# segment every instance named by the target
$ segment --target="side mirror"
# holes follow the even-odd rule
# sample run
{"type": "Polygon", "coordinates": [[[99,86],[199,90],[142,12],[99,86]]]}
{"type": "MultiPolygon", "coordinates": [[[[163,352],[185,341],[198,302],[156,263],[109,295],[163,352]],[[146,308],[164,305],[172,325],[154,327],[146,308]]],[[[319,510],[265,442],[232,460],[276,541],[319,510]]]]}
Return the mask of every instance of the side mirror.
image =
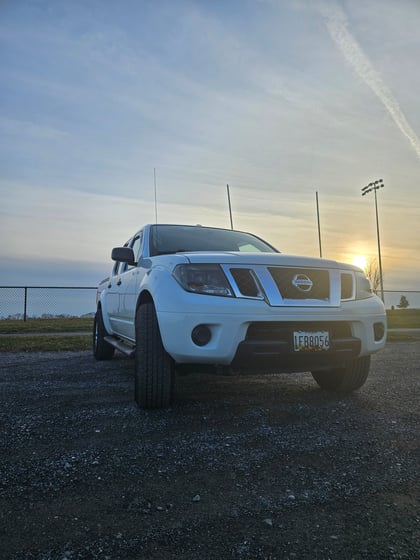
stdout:
{"type": "Polygon", "coordinates": [[[129,265],[133,266],[136,264],[135,262],[133,249],[129,247],[117,247],[112,250],[111,256],[112,260],[126,263],[129,265]]]}

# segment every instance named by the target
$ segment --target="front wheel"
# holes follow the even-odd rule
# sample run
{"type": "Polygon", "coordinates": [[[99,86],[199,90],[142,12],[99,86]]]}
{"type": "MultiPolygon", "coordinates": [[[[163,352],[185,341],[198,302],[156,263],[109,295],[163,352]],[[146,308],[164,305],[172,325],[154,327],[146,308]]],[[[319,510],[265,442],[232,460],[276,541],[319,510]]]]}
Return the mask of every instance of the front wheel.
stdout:
{"type": "Polygon", "coordinates": [[[111,360],[113,356],[115,351],[114,347],[107,343],[104,338],[108,334],[105,328],[102,315],[102,311],[99,306],[94,317],[93,338],[93,353],[95,358],[100,361],[107,360],[111,360]]]}
{"type": "Polygon", "coordinates": [[[136,339],[135,362],[135,399],[139,407],[143,409],[168,407],[172,402],[174,378],[174,362],[164,348],[162,341],[154,304],[151,301],[140,306],[137,312],[135,323],[136,339]]]}
{"type": "Polygon", "coordinates": [[[370,356],[364,356],[349,361],[342,367],[312,372],[312,376],[321,388],[328,391],[345,394],[350,393],[360,388],[365,382],[368,376],[370,367],[370,356]]]}

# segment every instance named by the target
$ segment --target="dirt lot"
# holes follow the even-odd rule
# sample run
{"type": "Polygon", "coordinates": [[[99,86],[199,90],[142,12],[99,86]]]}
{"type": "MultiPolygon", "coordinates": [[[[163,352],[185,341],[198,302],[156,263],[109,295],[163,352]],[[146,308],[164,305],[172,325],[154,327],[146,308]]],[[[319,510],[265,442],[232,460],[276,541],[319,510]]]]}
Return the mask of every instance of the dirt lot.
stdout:
{"type": "Polygon", "coordinates": [[[371,377],[359,393],[339,400],[319,390],[309,374],[237,377],[190,376],[177,379],[177,403],[168,411],[141,412],[133,402],[133,362],[121,356],[108,363],[96,363],[89,352],[1,354],[2,425],[0,499],[0,555],[2,559],[192,559],[412,559],[420,559],[419,444],[420,343],[390,343],[382,353],[374,357],[371,377]]]}

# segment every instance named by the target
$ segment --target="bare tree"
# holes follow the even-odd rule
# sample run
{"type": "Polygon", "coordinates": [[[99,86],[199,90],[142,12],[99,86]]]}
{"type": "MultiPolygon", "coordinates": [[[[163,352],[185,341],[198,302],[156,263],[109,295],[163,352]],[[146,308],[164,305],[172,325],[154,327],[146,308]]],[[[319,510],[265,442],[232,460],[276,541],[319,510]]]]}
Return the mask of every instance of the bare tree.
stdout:
{"type": "Polygon", "coordinates": [[[400,302],[397,306],[397,307],[401,309],[405,309],[409,307],[409,303],[408,300],[405,295],[401,295],[400,302]]]}
{"type": "Polygon", "coordinates": [[[377,294],[380,288],[381,284],[381,277],[378,262],[374,256],[373,258],[368,259],[365,267],[364,272],[371,282],[372,290],[377,294]]]}

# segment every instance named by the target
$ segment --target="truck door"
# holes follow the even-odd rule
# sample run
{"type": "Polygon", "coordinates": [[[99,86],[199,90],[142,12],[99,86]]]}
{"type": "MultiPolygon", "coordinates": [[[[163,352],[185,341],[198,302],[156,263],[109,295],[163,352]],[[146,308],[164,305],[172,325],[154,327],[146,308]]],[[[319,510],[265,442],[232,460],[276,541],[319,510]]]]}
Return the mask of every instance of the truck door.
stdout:
{"type": "Polygon", "coordinates": [[[123,264],[117,261],[114,265],[112,272],[107,285],[105,302],[107,313],[113,333],[118,334],[120,333],[119,322],[119,304],[121,288],[122,284],[120,270],[123,264]]]}
{"type": "Polygon", "coordinates": [[[141,258],[143,236],[141,231],[133,238],[129,245],[133,249],[136,265],[125,265],[123,273],[121,275],[121,288],[118,313],[120,322],[120,328],[123,336],[133,341],[135,340],[135,316],[138,294],[138,287],[144,272],[142,268],[138,267],[137,264],[141,258]]]}

